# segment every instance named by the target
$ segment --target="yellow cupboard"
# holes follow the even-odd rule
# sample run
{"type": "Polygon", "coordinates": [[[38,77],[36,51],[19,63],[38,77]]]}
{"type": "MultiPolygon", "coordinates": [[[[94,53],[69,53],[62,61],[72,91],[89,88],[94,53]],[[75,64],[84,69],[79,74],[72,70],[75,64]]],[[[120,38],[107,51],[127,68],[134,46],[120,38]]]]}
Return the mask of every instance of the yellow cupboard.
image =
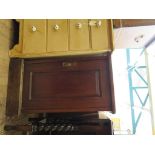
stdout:
{"type": "Polygon", "coordinates": [[[75,55],[91,54],[109,52],[113,51],[113,33],[112,20],[108,19],[25,19],[21,20],[18,20],[19,24],[19,41],[10,52],[10,57],[18,57],[23,58],[56,56],[75,55]]]}

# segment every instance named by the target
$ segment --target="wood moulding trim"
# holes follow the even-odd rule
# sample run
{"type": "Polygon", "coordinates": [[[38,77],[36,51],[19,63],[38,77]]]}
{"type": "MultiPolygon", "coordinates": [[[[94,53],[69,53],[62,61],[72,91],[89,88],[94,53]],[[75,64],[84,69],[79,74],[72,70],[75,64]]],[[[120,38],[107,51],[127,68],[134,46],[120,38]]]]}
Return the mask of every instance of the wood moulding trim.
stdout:
{"type": "Polygon", "coordinates": [[[35,54],[37,53],[24,54],[16,52],[11,53],[10,56],[10,57],[15,58],[36,58],[43,57],[41,58],[45,57],[49,57],[64,56],[71,56],[80,55],[78,56],[82,55],[86,55],[99,54],[110,52],[111,52],[111,49],[106,49],[108,50],[103,50],[95,51],[91,50],[93,51],[74,51],[62,52],[64,51],[60,52],[51,52],[43,53],[39,53],[35,54]]]}
{"type": "Polygon", "coordinates": [[[140,26],[144,26],[155,25],[155,19],[113,19],[113,24],[114,28],[129,27],[140,26]]]}

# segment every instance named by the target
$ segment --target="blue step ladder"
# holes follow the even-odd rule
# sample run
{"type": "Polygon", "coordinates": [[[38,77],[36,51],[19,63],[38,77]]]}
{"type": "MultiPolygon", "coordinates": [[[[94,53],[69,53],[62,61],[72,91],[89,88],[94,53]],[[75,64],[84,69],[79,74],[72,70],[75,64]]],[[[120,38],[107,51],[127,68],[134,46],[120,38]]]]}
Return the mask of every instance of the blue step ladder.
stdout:
{"type": "MultiPolygon", "coordinates": [[[[128,78],[129,84],[130,102],[131,111],[132,123],[132,134],[136,134],[136,130],[138,126],[140,120],[142,116],[143,112],[144,111],[140,110],[141,111],[137,113],[136,109],[135,111],[135,107],[137,104],[137,100],[139,100],[138,102],[140,109],[142,109],[144,108],[148,100],[149,96],[148,87],[148,83],[146,79],[142,76],[141,71],[142,70],[146,72],[147,70],[146,65],[141,65],[138,63],[138,59],[135,63],[132,63],[131,65],[132,55],[131,53],[133,49],[126,49],[127,62],[128,78]],[[140,84],[136,85],[134,83],[133,73],[141,81],[140,84]],[[140,90],[147,92],[143,94],[146,94],[142,96],[139,92],[139,90],[140,90]]],[[[145,53],[143,48],[142,51],[140,53],[139,57],[141,57],[143,56],[145,60],[145,53]]]]}

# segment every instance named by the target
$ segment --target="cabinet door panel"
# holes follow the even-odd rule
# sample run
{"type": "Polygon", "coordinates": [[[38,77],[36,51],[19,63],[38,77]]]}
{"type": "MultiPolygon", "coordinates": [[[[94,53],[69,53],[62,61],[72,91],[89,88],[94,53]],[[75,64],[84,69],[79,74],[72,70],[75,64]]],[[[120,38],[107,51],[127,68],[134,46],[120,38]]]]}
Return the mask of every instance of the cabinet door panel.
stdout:
{"type": "Polygon", "coordinates": [[[111,79],[110,77],[109,56],[100,55],[100,56],[69,57],[61,58],[37,59],[25,60],[24,70],[23,91],[23,101],[22,108],[23,112],[31,112],[29,113],[38,112],[68,112],[103,111],[114,111],[113,103],[111,79]]]}
{"type": "Polygon", "coordinates": [[[28,19],[24,20],[23,37],[23,53],[41,53],[46,52],[46,20],[38,19],[40,20],[36,19],[28,19]]]}
{"type": "Polygon", "coordinates": [[[47,42],[47,50],[48,52],[59,51],[67,51],[68,49],[68,20],[56,19],[51,19],[53,20],[48,20],[48,29],[47,33],[48,31],[47,42]]]}
{"type": "Polygon", "coordinates": [[[70,44],[70,50],[88,50],[90,49],[89,38],[89,31],[88,20],[84,20],[80,19],[82,20],[72,19],[74,20],[70,20],[70,42],[69,40],[70,44]]]}
{"type": "Polygon", "coordinates": [[[108,34],[109,36],[108,30],[109,32],[108,25],[108,21],[106,20],[101,19],[103,20],[90,20],[93,21],[97,21],[95,22],[101,21],[101,25],[97,25],[99,26],[95,25],[91,26],[91,30],[92,42],[92,49],[95,50],[105,50],[110,48],[109,42],[109,38],[108,34]]]}

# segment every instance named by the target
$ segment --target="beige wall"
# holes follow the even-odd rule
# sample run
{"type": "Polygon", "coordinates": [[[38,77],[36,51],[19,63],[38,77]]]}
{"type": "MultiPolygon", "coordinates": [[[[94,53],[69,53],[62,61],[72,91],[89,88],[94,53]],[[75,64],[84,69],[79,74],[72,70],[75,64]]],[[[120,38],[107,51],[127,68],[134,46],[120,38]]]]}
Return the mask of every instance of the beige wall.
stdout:
{"type": "Polygon", "coordinates": [[[12,38],[12,31],[13,33],[12,24],[12,20],[7,20],[9,19],[4,20],[0,19],[0,134],[3,134],[3,130],[5,119],[5,113],[6,101],[7,89],[8,77],[9,59],[8,53],[9,49],[10,44],[11,46],[12,38]]]}

